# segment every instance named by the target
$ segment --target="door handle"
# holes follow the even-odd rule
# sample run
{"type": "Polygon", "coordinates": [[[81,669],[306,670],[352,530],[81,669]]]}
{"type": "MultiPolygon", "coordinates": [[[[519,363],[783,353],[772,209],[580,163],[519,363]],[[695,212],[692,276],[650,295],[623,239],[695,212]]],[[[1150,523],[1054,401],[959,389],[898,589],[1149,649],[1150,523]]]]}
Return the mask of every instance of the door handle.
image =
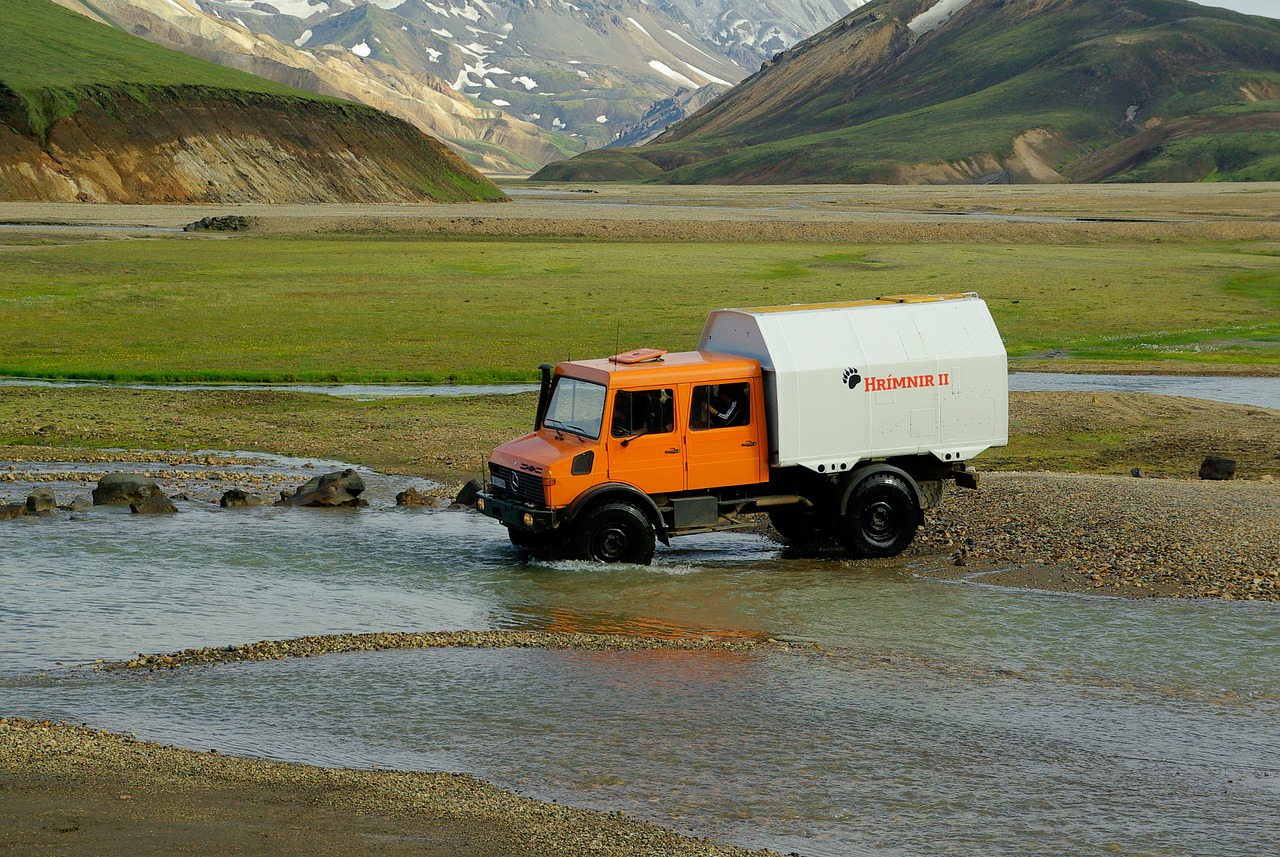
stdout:
{"type": "Polygon", "coordinates": [[[681,450],[678,448],[670,448],[665,450],[665,454],[678,454],[681,450]]]}
{"type": "Polygon", "coordinates": [[[746,447],[753,447],[757,446],[757,442],[753,440],[754,441],[747,441],[742,443],[741,446],[746,447]]]}

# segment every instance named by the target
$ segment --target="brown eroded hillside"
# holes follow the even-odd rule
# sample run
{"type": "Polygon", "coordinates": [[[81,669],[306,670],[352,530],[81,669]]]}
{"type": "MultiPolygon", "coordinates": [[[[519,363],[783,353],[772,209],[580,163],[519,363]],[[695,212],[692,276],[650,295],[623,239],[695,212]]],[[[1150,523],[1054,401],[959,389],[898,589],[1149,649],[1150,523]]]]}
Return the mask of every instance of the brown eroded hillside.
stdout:
{"type": "Polygon", "coordinates": [[[504,194],[440,142],[396,118],[363,105],[311,95],[158,47],[43,0],[6,0],[0,7],[0,27],[8,42],[0,57],[0,200],[123,202],[446,202],[505,199],[504,194]]]}

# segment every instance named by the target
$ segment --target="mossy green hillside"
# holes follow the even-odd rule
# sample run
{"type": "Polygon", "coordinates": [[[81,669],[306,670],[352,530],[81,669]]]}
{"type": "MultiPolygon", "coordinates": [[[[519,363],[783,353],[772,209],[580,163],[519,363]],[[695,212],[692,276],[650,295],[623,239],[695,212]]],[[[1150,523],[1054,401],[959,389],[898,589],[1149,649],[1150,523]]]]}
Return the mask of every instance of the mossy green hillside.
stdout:
{"type": "Polygon", "coordinates": [[[158,46],[89,19],[46,0],[6,0],[0,4],[0,32],[4,32],[5,47],[0,53],[0,83],[21,99],[30,112],[30,130],[40,135],[55,121],[76,112],[83,98],[127,97],[146,104],[148,89],[182,85],[336,103],[337,99],[314,95],[158,46]]]}
{"type": "Polygon", "coordinates": [[[1013,359],[1050,352],[1113,362],[1172,360],[1196,364],[1280,364],[1280,255],[1259,242],[1132,244],[1066,246],[749,244],[510,240],[242,237],[233,239],[92,242],[60,246],[9,246],[0,269],[0,327],[7,335],[0,375],[156,381],[530,381],[541,361],[608,354],[642,345],[682,351],[694,347],[708,311],[714,308],[848,299],[895,293],[977,291],[988,301],[1013,359]]]}

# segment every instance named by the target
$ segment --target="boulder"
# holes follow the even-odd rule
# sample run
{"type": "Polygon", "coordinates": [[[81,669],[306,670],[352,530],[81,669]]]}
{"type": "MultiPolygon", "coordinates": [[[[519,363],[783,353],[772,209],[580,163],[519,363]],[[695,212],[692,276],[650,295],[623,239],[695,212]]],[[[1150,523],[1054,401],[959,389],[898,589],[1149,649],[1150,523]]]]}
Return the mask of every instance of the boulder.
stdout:
{"type": "Polygon", "coordinates": [[[1236,464],[1234,460],[1224,458],[1217,456],[1211,455],[1205,458],[1199,470],[1199,478],[1203,480],[1232,480],[1235,474],[1236,464]]]}
{"type": "Polygon", "coordinates": [[[280,506],[301,507],[356,507],[367,504],[358,497],[366,489],[363,481],[354,470],[348,469],[340,472],[334,472],[313,478],[291,495],[282,494],[282,499],[274,505],[280,506]]]}
{"type": "Polygon", "coordinates": [[[22,517],[26,514],[26,508],[24,504],[12,503],[14,504],[0,505],[0,520],[7,520],[22,517]]]}
{"type": "Polygon", "coordinates": [[[55,495],[53,489],[45,486],[36,489],[26,498],[25,509],[27,514],[48,516],[54,514],[57,507],[55,495]]]}
{"type": "Polygon", "coordinates": [[[257,496],[244,491],[240,489],[230,489],[223,494],[219,501],[220,508],[233,508],[254,507],[262,504],[262,500],[257,496]]]}
{"type": "Polygon", "coordinates": [[[94,505],[120,505],[140,503],[161,493],[158,485],[150,478],[140,474],[116,472],[105,474],[93,490],[92,495],[94,505]]]}
{"type": "Polygon", "coordinates": [[[221,216],[205,217],[200,220],[183,226],[183,232],[212,231],[240,231],[250,228],[254,223],[253,219],[237,215],[225,215],[221,216]]]}
{"type": "Polygon", "coordinates": [[[130,503],[131,512],[139,514],[167,514],[179,512],[171,500],[161,493],[157,493],[139,502],[130,503]]]}
{"type": "Polygon", "coordinates": [[[80,513],[90,511],[93,505],[89,498],[82,496],[78,496],[71,501],[68,507],[70,511],[80,513]]]}
{"type": "Polygon", "coordinates": [[[411,487],[401,492],[396,495],[395,501],[397,506],[410,507],[420,507],[433,505],[433,501],[429,496],[422,493],[415,488],[411,487]]]}
{"type": "Polygon", "coordinates": [[[484,488],[483,483],[477,479],[471,479],[462,486],[454,500],[454,504],[465,506],[474,506],[477,496],[484,488]]]}

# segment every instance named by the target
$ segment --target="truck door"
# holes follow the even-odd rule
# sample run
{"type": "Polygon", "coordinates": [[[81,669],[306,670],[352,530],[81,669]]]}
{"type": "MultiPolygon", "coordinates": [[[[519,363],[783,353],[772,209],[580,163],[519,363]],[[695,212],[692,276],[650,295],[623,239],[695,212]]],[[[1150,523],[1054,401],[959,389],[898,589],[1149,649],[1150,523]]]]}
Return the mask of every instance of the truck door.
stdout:
{"type": "Polygon", "coordinates": [[[614,394],[607,447],[609,479],[630,484],[649,494],[660,494],[683,490],[685,477],[682,437],[676,430],[676,392],[673,387],[641,390],[619,390],[614,394]]]}
{"type": "Polygon", "coordinates": [[[767,480],[764,458],[762,397],[753,394],[753,385],[746,380],[692,386],[688,396],[690,407],[686,439],[687,461],[687,488],[691,490],[721,486],[748,485],[767,480]]]}

